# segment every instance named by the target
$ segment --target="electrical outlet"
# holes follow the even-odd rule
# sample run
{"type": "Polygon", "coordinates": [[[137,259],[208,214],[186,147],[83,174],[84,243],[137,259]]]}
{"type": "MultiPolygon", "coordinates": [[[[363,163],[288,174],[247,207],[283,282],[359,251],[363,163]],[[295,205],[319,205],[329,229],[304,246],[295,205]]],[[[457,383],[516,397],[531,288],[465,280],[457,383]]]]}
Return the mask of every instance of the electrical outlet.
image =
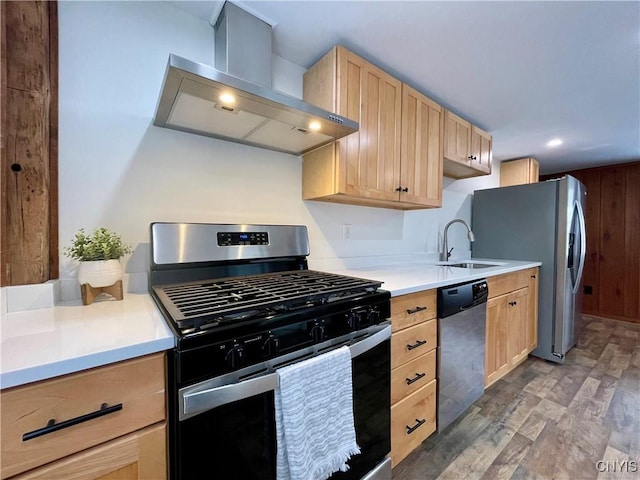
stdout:
{"type": "Polygon", "coordinates": [[[351,229],[352,225],[350,224],[343,224],[342,227],[342,236],[343,240],[351,240],[351,229]]]}

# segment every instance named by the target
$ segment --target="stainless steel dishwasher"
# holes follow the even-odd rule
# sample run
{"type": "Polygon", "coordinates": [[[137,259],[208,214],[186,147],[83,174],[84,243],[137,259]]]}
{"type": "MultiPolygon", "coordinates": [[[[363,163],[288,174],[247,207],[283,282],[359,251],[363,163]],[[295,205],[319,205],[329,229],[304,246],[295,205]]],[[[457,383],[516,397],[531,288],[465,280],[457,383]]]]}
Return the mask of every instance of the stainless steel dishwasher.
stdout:
{"type": "Polygon", "coordinates": [[[438,331],[437,366],[437,433],[442,432],[484,393],[486,311],[488,289],[486,278],[466,283],[440,288],[437,292],[438,331]]]}

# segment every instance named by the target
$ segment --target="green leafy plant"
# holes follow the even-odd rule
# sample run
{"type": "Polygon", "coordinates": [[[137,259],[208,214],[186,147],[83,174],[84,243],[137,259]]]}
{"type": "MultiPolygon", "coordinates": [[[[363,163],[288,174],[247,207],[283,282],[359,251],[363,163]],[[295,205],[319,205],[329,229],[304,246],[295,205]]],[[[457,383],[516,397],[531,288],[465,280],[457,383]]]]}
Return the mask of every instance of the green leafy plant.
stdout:
{"type": "Polygon", "coordinates": [[[132,252],[131,247],[123,243],[121,236],[102,227],[97,229],[90,235],[86,234],[84,228],[80,229],[76,234],[70,246],[64,249],[64,253],[69,257],[83,261],[90,261],[118,259],[127,254],[132,252]]]}

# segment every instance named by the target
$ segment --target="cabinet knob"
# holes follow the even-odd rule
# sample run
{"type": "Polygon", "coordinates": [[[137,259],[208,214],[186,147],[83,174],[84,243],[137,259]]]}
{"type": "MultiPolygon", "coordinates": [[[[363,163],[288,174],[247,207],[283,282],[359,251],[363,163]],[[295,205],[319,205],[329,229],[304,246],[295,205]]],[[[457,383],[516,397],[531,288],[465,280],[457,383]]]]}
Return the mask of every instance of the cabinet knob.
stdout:
{"type": "Polygon", "coordinates": [[[400,192],[402,191],[402,187],[400,186],[396,188],[395,191],[400,192]]]}
{"type": "Polygon", "coordinates": [[[401,191],[407,193],[409,191],[408,187],[406,187],[401,190],[401,191]]]}

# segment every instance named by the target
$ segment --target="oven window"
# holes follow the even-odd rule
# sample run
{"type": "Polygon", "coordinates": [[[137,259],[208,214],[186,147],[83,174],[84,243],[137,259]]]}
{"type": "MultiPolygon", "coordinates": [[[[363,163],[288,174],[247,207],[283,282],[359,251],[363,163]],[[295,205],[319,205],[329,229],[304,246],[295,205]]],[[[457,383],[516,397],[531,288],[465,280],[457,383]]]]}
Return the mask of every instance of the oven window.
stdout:
{"type": "Polygon", "coordinates": [[[204,478],[236,479],[275,479],[276,438],[275,429],[274,398],[272,391],[219,407],[181,422],[178,424],[179,434],[176,444],[179,457],[179,480],[200,480],[204,478]]]}

